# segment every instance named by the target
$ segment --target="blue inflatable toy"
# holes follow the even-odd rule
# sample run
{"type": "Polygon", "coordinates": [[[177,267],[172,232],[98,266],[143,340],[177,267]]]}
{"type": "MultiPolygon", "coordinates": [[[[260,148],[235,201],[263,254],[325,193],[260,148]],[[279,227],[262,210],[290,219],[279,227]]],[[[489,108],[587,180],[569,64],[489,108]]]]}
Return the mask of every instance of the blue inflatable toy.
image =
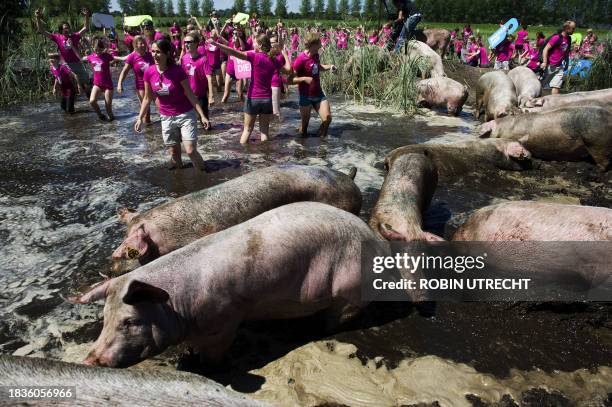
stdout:
{"type": "Polygon", "coordinates": [[[506,38],[508,34],[512,34],[518,29],[519,25],[517,18],[511,18],[492,35],[488,39],[488,41],[490,48],[495,48],[506,38]]]}
{"type": "Polygon", "coordinates": [[[570,64],[570,68],[565,72],[573,76],[578,76],[584,78],[588,75],[592,65],[592,61],[583,59],[577,61],[570,64]]]}

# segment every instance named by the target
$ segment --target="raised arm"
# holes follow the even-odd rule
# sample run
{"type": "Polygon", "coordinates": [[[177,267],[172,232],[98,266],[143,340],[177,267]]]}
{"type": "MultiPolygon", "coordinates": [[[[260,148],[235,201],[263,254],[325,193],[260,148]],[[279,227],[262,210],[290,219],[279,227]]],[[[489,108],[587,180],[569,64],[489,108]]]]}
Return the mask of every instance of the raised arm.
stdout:
{"type": "Polygon", "coordinates": [[[245,52],[239,51],[224,45],[217,42],[212,39],[208,39],[207,42],[208,43],[215,46],[219,47],[222,51],[229,55],[234,56],[239,59],[248,60],[247,53],[245,52]]]}
{"type": "Polygon", "coordinates": [[[84,17],[84,24],[82,28],[78,32],[79,35],[81,35],[88,30],[90,18],[90,13],[88,9],[84,8],[81,11],[81,13],[84,17]]]}
{"type": "Polygon", "coordinates": [[[48,37],[49,37],[53,34],[47,31],[46,31],[44,22],[42,20],[42,12],[40,9],[36,9],[35,12],[35,23],[36,29],[39,33],[48,37]]]}

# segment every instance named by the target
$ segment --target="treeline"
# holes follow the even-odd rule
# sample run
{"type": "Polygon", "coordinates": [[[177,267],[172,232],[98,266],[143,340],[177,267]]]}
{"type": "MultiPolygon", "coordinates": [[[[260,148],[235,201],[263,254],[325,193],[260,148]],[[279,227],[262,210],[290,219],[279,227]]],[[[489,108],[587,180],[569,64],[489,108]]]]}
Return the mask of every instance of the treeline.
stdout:
{"type": "Polygon", "coordinates": [[[495,23],[513,17],[531,24],[558,25],[560,21],[572,19],[582,26],[594,24],[600,24],[609,26],[612,22],[612,0],[477,0],[416,0],[416,5],[428,21],[447,22],[495,23]]]}

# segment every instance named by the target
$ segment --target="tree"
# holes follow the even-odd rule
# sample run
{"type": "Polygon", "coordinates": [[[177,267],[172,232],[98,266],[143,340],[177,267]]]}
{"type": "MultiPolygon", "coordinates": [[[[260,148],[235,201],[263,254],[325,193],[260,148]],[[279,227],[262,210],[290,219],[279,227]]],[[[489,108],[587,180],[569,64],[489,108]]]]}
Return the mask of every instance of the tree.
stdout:
{"type": "MultiPolygon", "coordinates": [[[[156,4],[155,5],[156,11],[156,15],[162,17],[166,15],[166,5],[165,0],[157,0],[156,4]]],[[[167,0],[171,2],[173,0],[167,0]]]]}
{"type": "Polygon", "coordinates": [[[314,2],[313,13],[315,18],[319,18],[323,17],[324,13],[324,0],[314,0],[314,2]]]}
{"type": "Polygon", "coordinates": [[[311,1],[309,0],[301,0],[300,10],[300,14],[304,17],[306,18],[311,16],[312,12],[312,8],[311,1]]]}
{"type": "Polygon", "coordinates": [[[122,12],[128,15],[132,15],[135,11],[136,5],[136,1],[134,0],[119,0],[119,7],[121,8],[122,12]]]}
{"type": "Polygon", "coordinates": [[[187,8],[185,0],[178,0],[177,7],[177,14],[180,16],[186,16],[187,14],[187,8]]]}
{"type": "Polygon", "coordinates": [[[260,7],[260,9],[262,16],[268,16],[272,15],[271,9],[272,7],[271,0],[261,0],[260,7]]]}
{"type": "Polygon", "coordinates": [[[233,11],[234,13],[239,12],[244,12],[246,8],[245,5],[245,0],[235,0],[234,2],[233,11]]]}
{"type": "Polygon", "coordinates": [[[340,0],[338,10],[338,14],[341,19],[346,19],[350,14],[350,9],[349,0],[340,0]]]}
{"type": "Polygon", "coordinates": [[[175,13],[174,14],[174,9],[173,0],[167,0],[166,3],[166,15],[169,17],[173,17],[175,13]]]}
{"type": "Polygon", "coordinates": [[[361,0],[352,0],[351,8],[351,12],[354,17],[360,17],[362,5],[361,4],[361,0]]]}
{"type": "Polygon", "coordinates": [[[328,19],[336,19],[337,17],[337,5],[336,0],[328,0],[327,4],[326,15],[328,19]]]}
{"type": "Polygon", "coordinates": [[[199,0],[189,0],[189,12],[191,15],[198,16],[200,13],[200,5],[199,0]]]}
{"type": "Polygon", "coordinates": [[[249,0],[248,5],[248,10],[249,14],[258,13],[259,13],[259,7],[258,0],[249,0]]]}
{"type": "Polygon", "coordinates": [[[207,18],[214,9],[214,1],[212,0],[202,0],[202,15],[207,18]]]}
{"type": "Polygon", "coordinates": [[[154,15],[155,13],[155,8],[151,0],[137,0],[136,3],[136,13],[141,14],[150,15],[154,15]]]}
{"type": "Polygon", "coordinates": [[[377,16],[378,9],[376,0],[365,0],[364,9],[364,15],[368,18],[376,18],[377,16]]]}
{"type": "Polygon", "coordinates": [[[281,18],[286,18],[287,14],[287,1],[285,0],[276,0],[275,15],[276,17],[281,18]]]}

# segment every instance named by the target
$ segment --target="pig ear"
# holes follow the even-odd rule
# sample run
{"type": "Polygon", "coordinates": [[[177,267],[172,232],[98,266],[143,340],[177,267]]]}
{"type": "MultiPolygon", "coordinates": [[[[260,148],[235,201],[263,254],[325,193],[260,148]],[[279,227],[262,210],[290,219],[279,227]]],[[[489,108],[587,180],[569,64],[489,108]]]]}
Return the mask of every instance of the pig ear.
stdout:
{"type": "Polygon", "coordinates": [[[165,290],[137,280],[132,280],[129,284],[126,293],[123,298],[124,304],[133,305],[142,302],[164,303],[169,299],[169,295],[165,290]]]}
{"type": "Polygon", "coordinates": [[[496,121],[492,120],[492,121],[487,122],[477,127],[477,134],[480,138],[484,138],[489,137],[493,130],[494,130],[496,121]]]}
{"type": "Polygon", "coordinates": [[[422,237],[424,241],[434,242],[439,241],[445,241],[443,238],[435,234],[429,232],[423,231],[422,233],[422,237]]]}
{"type": "Polygon", "coordinates": [[[120,220],[126,224],[130,222],[134,217],[138,215],[138,212],[136,212],[130,209],[124,207],[120,207],[122,208],[117,209],[117,214],[120,220]]]}
{"type": "Polygon", "coordinates": [[[75,296],[67,297],[66,300],[73,303],[86,304],[98,301],[106,298],[107,294],[107,290],[112,280],[109,279],[96,285],[88,292],[80,296],[75,296]]]}

